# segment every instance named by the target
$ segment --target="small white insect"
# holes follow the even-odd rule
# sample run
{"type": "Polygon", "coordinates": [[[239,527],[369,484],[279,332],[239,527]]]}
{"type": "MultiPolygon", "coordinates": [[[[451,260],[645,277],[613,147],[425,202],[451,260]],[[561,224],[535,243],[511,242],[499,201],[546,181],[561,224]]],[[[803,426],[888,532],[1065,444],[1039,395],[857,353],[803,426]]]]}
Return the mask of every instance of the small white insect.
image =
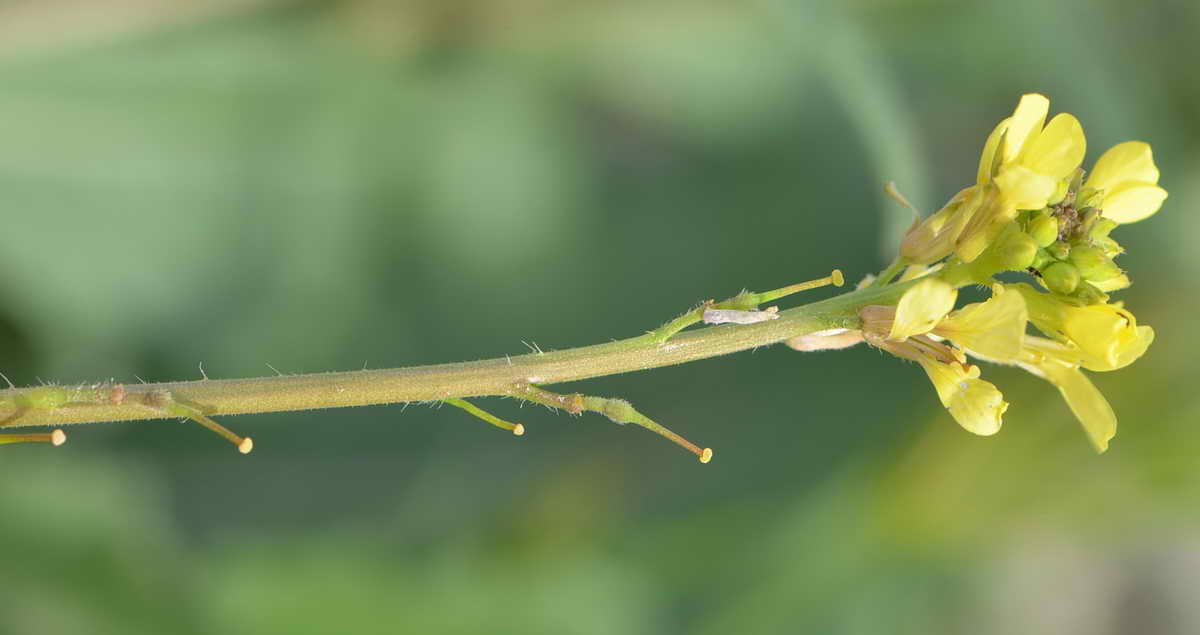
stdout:
{"type": "Polygon", "coordinates": [[[750,324],[778,319],[778,307],[773,306],[761,311],[748,311],[725,309],[706,309],[703,314],[703,322],[707,324],[721,324],[725,323],[742,324],[750,324]]]}

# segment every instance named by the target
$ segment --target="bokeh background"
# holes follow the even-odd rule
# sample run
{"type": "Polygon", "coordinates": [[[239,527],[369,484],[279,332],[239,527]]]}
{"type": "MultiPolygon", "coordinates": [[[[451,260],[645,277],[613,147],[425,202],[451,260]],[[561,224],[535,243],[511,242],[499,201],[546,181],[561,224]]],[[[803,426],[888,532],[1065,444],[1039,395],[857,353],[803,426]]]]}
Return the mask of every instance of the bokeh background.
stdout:
{"type": "Polygon", "coordinates": [[[11,446],[0,451],[0,633],[811,633],[1156,634],[1200,632],[1200,410],[1196,286],[1200,231],[1200,6],[1193,2],[850,2],[351,1],[213,0],[201,2],[14,0],[0,6],[0,370],[17,385],[107,379],[128,382],[247,376],[410,365],[525,353],[524,340],[552,350],[640,334],[701,300],[813,278],[839,266],[854,280],[886,264],[908,216],[880,194],[888,179],[929,211],[972,180],[984,137],[1026,91],[1042,91],[1085,124],[1090,160],[1127,138],[1151,141],[1170,197],[1159,216],[1119,232],[1136,285],[1122,296],[1159,340],[1133,368],[1093,377],[1122,420],[1110,452],[1096,456],[1053,387],[1014,369],[985,369],[1012,402],[1003,432],[989,440],[965,434],[941,408],[920,369],[868,349],[802,355],[781,347],[567,387],[630,399],[645,412],[717,452],[708,466],[646,432],[497,400],[483,404],[530,429],[518,440],[450,408],[392,406],[225,419],[258,445],[248,458],[195,424],[163,422],[72,427],[66,447],[11,446]]]}

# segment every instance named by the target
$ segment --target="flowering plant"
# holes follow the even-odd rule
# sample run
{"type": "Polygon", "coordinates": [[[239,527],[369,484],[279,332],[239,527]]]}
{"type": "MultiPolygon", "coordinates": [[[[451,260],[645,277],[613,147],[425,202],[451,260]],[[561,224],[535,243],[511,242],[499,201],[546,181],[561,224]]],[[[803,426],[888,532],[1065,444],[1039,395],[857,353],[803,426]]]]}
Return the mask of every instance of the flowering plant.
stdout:
{"type": "MultiPolygon", "coordinates": [[[[1081,167],[1087,145],[1080,123],[1070,114],[1058,114],[1047,122],[1050,101],[1038,94],[1023,95],[1012,116],[1000,121],[985,142],[974,184],[960,191],[939,211],[915,222],[903,238],[895,263],[843,295],[783,311],[762,305],[811,288],[843,285],[842,273],[761,293],[745,291],[721,302],[707,301],[649,333],[619,341],[560,351],[544,351],[534,345],[530,354],[474,362],[394,369],[132,385],[104,382],[73,386],[49,385],[0,391],[0,427],[172,418],[191,420],[217,432],[248,454],[255,445],[212,419],[220,415],[419,401],[452,405],[519,437],[526,429],[483,410],[466,399],[502,395],[574,413],[597,412],[620,424],[632,423],[666,437],[708,462],[713,452],[687,440],[642,413],[624,399],[549,392],[546,385],[692,361],[781,342],[802,351],[843,348],[863,342],[921,365],[933,383],[939,399],[964,429],[984,436],[998,432],[1008,404],[971,359],[1018,366],[1056,385],[1098,451],[1105,450],[1117,427],[1112,408],[1081,370],[1104,372],[1123,368],[1138,359],[1152,342],[1155,332],[1109,295],[1130,286],[1132,279],[1113,262],[1123,249],[1110,235],[1116,227],[1153,216],[1167,196],[1147,143],[1124,142],[1103,153],[1089,175],[1081,167]],[[991,291],[988,300],[955,308],[960,287],[981,284],[991,291]],[[1029,274],[1030,282],[1003,282],[996,277],[1008,271],[1029,274]],[[710,328],[682,331],[702,321],[710,328]],[[1043,335],[1026,333],[1030,324],[1043,335]]],[[[49,433],[0,435],[0,444],[27,442],[63,443],[65,435],[58,428],[49,433]]],[[[892,196],[911,208],[891,187],[892,196]]]]}

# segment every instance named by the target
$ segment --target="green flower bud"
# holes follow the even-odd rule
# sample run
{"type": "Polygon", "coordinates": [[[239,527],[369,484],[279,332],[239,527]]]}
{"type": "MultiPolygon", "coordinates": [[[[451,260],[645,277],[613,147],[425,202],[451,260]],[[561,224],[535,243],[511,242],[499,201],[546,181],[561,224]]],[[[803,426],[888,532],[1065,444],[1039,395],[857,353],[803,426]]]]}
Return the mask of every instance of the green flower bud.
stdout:
{"type": "Polygon", "coordinates": [[[1088,234],[1088,238],[1095,240],[1108,237],[1111,231],[1117,227],[1118,223],[1110,219],[1101,217],[1095,220],[1095,224],[1092,225],[1088,234]]]}
{"type": "Polygon", "coordinates": [[[1070,247],[1066,242],[1058,241],[1047,247],[1046,250],[1051,256],[1057,260],[1065,260],[1068,258],[1070,251],[1070,247]]]}
{"type": "Polygon", "coordinates": [[[1032,264],[1038,253],[1040,247],[1030,235],[1022,232],[1011,233],[999,248],[1000,263],[1004,270],[1022,271],[1026,269],[1032,264]]]}
{"type": "Polygon", "coordinates": [[[1084,188],[1079,191],[1076,198],[1076,205],[1080,207],[1090,206],[1099,203],[1103,198],[1103,192],[1090,187],[1088,188],[1084,188]]]}
{"type": "Polygon", "coordinates": [[[1054,192],[1047,201],[1050,205],[1055,205],[1063,202],[1071,192],[1070,189],[1070,183],[1065,180],[1058,182],[1055,193],[1054,192]]]}
{"type": "Polygon", "coordinates": [[[1091,241],[1092,245],[1102,250],[1108,258],[1113,258],[1120,254],[1124,253],[1124,249],[1114,240],[1108,237],[1102,237],[1091,241]]]}
{"type": "Polygon", "coordinates": [[[1074,296],[1089,305],[1096,304],[1102,304],[1107,302],[1109,296],[1099,289],[1088,282],[1081,282],[1075,292],[1074,296]]]}
{"type": "Polygon", "coordinates": [[[1082,168],[1077,167],[1070,177],[1068,189],[1072,192],[1079,192],[1082,187],[1082,184],[1084,180],[1085,172],[1082,168]]]}
{"type": "Polygon", "coordinates": [[[1094,207],[1084,207],[1078,208],[1079,226],[1076,235],[1085,236],[1089,234],[1101,217],[1101,211],[1094,207]]]}
{"type": "Polygon", "coordinates": [[[1080,273],[1071,263],[1061,262],[1056,262],[1046,267],[1042,272],[1042,280],[1051,291],[1063,295],[1068,295],[1075,291],[1080,282],[1080,273]]]}
{"type": "Polygon", "coordinates": [[[1057,219],[1045,213],[1036,216],[1032,219],[1029,225],[1029,233],[1038,246],[1043,247],[1048,247],[1057,240],[1059,231],[1059,224],[1057,219]]]}
{"type": "Polygon", "coordinates": [[[1041,270],[1056,260],[1044,249],[1039,249],[1031,265],[1034,269],[1041,270]]]}
{"type": "Polygon", "coordinates": [[[1102,248],[1085,245],[1080,245],[1072,249],[1069,255],[1070,262],[1078,271],[1083,280],[1102,282],[1119,276],[1122,272],[1105,253],[1102,248]]]}

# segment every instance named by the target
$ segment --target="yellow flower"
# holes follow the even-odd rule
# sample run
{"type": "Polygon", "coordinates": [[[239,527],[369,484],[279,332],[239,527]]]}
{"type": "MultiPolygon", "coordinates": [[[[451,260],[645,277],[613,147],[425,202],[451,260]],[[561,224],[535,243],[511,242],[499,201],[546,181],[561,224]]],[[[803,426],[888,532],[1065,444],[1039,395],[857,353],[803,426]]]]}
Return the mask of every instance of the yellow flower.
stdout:
{"type": "Polygon", "coordinates": [[[1117,145],[1105,152],[1097,162],[1083,188],[1103,191],[1103,216],[1121,224],[1132,223],[1145,219],[1158,211],[1167,196],[1167,192],[1157,185],[1160,173],[1154,163],[1150,146],[1143,142],[1131,141],[1117,145]]]}
{"type": "Polygon", "coordinates": [[[1003,155],[1001,159],[993,159],[999,164],[993,179],[1009,200],[1020,209],[1040,209],[1054,195],[1060,184],[1080,166],[1086,150],[1086,141],[1081,125],[1075,117],[1066,113],[1060,113],[1043,126],[1049,107],[1049,100],[1042,95],[1030,94],[1022,97],[1004,132],[996,152],[1003,155]]]}
{"type": "Polygon", "coordinates": [[[956,241],[956,253],[965,262],[972,262],[995,240],[1020,209],[1042,209],[1062,189],[1061,185],[1079,166],[1086,151],[1086,140],[1078,120],[1070,114],[1059,113],[1046,125],[1045,120],[1049,107],[1049,100],[1039,94],[1027,94],[1022,97],[1013,115],[999,124],[989,137],[980,161],[976,188],[964,209],[969,210],[970,218],[956,241]]]}
{"type": "Polygon", "coordinates": [[[1147,325],[1138,326],[1135,316],[1119,303],[1078,306],[1052,295],[1039,292],[1026,284],[1013,285],[1024,298],[1029,310],[1029,318],[1039,330],[1048,335],[1067,339],[1073,346],[1073,353],[1082,367],[1096,371],[1112,371],[1128,365],[1142,356],[1154,339],[1154,330],[1147,325]]]}
{"type": "Polygon", "coordinates": [[[918,362],[931,380],[942,404],[963,428],[975,434],[988,435],[996,433],[1002,425],[1002,416],[1008,406],[999,390],[992,384],[979,378],[980,368],[969,364],[961,351],[933,338],[929,334],[975,343],[985,349],[1006,352],[1018,351],[1025,327],[1024,304],[1019,294],[1007,293],[1002,301],[997,297],[950,314],[958,293],[953,286],[935,277],[927,277],[905,291],[896,307],[869,306],[862,309],[863,335],[868,342],[899,357],[918,362]],[[1015,325],[1005,323],[1012,321],[1020,322],[1015,325]]]}
{"type": "MultiPolygon", "coordinates": [[[[1115,436],[1117,421],[1115,414],[1107,401],[1080,369],[1081,357],[1077,347],[1045,338],[1023,335],[1020,347],[1014,352],[1011,347],[990,346],[985,350],[967,347],[967,351],[972,357],[998,364],[1017,366],[1052,383],[1059,391],[1097,451],[1103,452],[1107,449],[1109,441],[1115,436]]],[[[996,295],[993,299],[1006,298],[1005,302],[1015,306],[1017,299],[1022,299],[1021,294],[1010,291],[996,295]]]]}

